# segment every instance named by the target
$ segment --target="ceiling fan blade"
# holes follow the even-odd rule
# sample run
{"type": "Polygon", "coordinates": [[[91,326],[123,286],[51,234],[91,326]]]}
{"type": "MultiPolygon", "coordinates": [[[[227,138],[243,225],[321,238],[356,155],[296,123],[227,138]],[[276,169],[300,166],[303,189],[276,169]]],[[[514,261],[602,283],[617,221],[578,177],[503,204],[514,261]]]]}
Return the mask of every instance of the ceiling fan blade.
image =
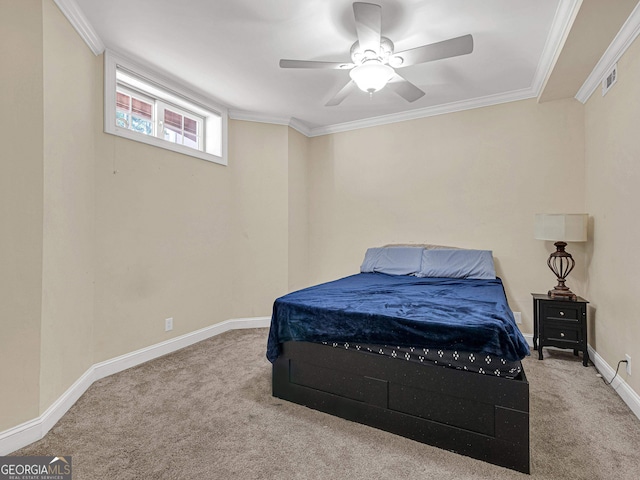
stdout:
{"type": "Polygon", "coordinates": [[[425,92],[401,76],[396,73],[387,85],[387,87],[402,97],[409,102],[413,102],[425,95],[425,92]]]}
{"type": "Polygon", "coordinates": [[[297,60],[281,59],[278,65],[282,68],[302,68],[325,69],[336,69],[347,70],[353,68],[355,65],[349,62],[333,62],[313,61],[297,60]]]}
{"type": "Polygon", "coordinates": [[[333,98],[326,103],[325,106],[336,106],[342,102],[346,97],[354,91],[358,89],[358,88],[354,81],[351,81],[345,85],[342,89],[335,94],[333,98]]]}
{"type": "Polygon", "coordinates": [[[373,4],[360,2],[354,2],[353,6],[357,35],[361,51],[370,50],[379,55],[381,38],[381,6],[373,4]]]}
{"type": "Polygon", "coordinates": [[[391,60],[390,62],[394,68],[400,68],[420,63],[428,62],[446,58],[468,54],[473,51],[473,38],[471,34],[466,35],[439,42],[395,53],[392,58],[394,59],[398,57],[402,59],[401,63],[391,60]]]}

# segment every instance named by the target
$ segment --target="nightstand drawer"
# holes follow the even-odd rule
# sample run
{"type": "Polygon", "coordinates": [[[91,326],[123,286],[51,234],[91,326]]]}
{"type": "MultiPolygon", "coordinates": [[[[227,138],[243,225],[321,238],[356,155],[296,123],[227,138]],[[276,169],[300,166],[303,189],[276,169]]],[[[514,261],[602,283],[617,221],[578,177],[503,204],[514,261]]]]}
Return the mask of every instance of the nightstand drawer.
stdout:
{"type": "Polygon", "coordinates": [[[582,311],[580,306],[557,304],[542,304],[542,317],[546,319],[576,322],[580,321],[580,315],[582,311]]]}
{"type": "Polygon", "coordinates": [[[579,343],[581,340],[580,329],[568,327],[563,325],[552,324],[548,324],[544,326],[544,337],[550,341],[555,341],[570,342],[579,343]]]}
{"type": "Polygon", "coordinates": [[[566,305],[557,303],[555,304],[542,305],[542,317],[554,320],[563,320],[575,322],[579,321],[582,310],[579,305],[566,305]]]}

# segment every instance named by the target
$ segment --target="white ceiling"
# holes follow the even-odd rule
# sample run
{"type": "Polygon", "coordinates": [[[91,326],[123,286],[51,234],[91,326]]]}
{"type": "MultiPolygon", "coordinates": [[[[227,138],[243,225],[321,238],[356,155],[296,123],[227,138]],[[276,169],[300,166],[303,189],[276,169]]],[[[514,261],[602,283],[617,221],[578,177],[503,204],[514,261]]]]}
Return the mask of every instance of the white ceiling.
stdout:
{"type": "Polygon", "coordinates": [[[398,72],[426,92],[425,96],[411,104],[386,89],[372,96],[359,91],[336,107],[323,106],[349,79],[347,71],[333,70],[279,69],[278,63],[281,58],[308,60],[349,61],[349,50],[356,37],[351,0],[109,0],[76,0],[77,5],[106,47],[153,66],[228,107],[236,118],[253,115],[257,118],[291,119],[304,128],[317,131],[348,122],[356,122],[387,115],[407,115],[422,116],[433,110],[457,110],[461,104],[474,106],[537,96],[551,66],[554,56],[577,2],[567,0],[368,0],[382,5],[382,34],[395,42],[396,52],[470,33],[474,38],[473,54],[403,68],[398,72]]]}

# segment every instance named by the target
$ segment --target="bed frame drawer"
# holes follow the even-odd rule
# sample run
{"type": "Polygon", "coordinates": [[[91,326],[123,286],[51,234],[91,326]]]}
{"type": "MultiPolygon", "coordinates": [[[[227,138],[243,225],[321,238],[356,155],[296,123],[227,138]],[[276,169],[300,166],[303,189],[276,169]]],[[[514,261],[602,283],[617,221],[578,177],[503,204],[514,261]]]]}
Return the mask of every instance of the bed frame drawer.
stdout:
{"type": "Polygon", "coordinates": [[[391,383],[389,397],[389,409],[428,420],[465,429],[482,434],[495,436],[495,407],[491,404],[475,402],[467,399],[429,390],[422,388],[417,388],[405,385],[391,383]]]}
{"type": "Polygon", "coordinates": [[[374,427],[424,443],[529,474],[529,386],[523,370],[515,380],[469,372],[438,366],[396,360],[374,354],[304,342],[284,342],[282,352],[273,365],[272,387],[274,396],[349,420],[374,427]]]}
{"type": "Polygon", "coordinates": [[[382,408],[388,408],[388,382],[383,380],[350,373],[342,371],[340,372],[301,361],[290,359],[289,364],[289,383],[322,391],[360,402],[369,402],[382,408]]]}

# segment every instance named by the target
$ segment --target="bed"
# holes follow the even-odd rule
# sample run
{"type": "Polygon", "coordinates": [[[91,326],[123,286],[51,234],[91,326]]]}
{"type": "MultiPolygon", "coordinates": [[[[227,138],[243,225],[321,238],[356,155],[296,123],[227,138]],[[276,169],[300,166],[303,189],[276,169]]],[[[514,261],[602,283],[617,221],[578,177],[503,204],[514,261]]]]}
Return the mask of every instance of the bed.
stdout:
{"type": "Polygon", "coordinates": [[[501,280],[475,263],[469,268],[467,254],[445,249],[436,255],[424,248],[404,247],[405,253],[389,248],[365,255],[361,273],[291,293],[275,300],[266,355],[272,363],[272,391],[274,396],[425,443],[529,474],[529,392],[527,379],[520,361],[529,351],[509,309],[501,280]]]}

